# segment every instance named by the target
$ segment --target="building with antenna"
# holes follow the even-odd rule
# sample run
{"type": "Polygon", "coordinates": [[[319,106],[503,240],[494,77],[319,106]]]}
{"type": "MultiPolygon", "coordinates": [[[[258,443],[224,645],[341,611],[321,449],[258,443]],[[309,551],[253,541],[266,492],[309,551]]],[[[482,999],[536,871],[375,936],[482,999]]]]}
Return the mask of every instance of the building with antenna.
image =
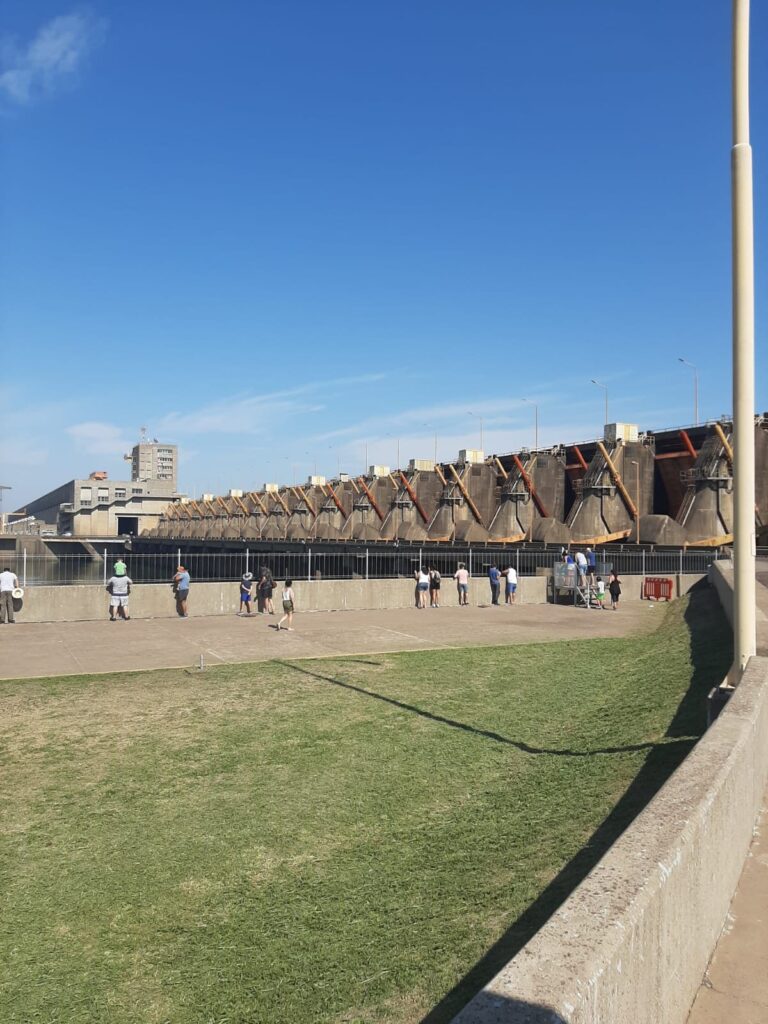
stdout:
{"type": "MultiPolygon", "coordinates": [[[[183,497],[177,491],[178,446],[147,438],[146,428],[142,427],[140,441],[123,458],[131,464],[131,480],[110,480],[104,470],[92,471],[87,478],[73,479],[19,509],[14,513],[24,517],[24,532],[103,538],[138,534],[156,527],[165,508],[183,497]]],[[[7,525],[8,532],[13,532],[11,523],[7,525]]]]}

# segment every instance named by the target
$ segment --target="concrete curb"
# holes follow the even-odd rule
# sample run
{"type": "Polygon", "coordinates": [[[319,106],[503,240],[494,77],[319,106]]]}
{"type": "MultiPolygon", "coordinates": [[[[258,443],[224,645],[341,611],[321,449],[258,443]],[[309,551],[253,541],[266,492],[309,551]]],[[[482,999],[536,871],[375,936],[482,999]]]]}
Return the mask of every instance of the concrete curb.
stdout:
{"type": "MultiPolygon", "coordinates": [[[[665,785],[577,889],[522,951],[454,1019],[455,1024],[625,1024],[681,1024],[685,1021],[715,945],[743,867],[768,778],[768,658],[755,658],[723,713],[665,785]]],[[[713,581],[727,599],[727,574],[721,570],[713,581]]]]}

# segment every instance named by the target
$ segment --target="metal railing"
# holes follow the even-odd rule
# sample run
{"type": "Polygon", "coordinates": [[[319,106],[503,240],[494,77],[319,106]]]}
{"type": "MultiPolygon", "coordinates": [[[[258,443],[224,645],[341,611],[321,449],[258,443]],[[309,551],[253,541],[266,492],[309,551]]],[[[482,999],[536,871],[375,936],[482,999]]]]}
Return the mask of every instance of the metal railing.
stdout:
{"type": "MultiPolygon", "coordinates": [[[[249,570],[257,579],[265,565],[276,580],[367,579],[410,578],[419,566],[436,568],[444,578],[452,578],[459,564],[463,564],[474,578],[486,576],[492,564],[501,569],[513,566],[520,576],[531,576],[542,570],[551,570],[562,561],[559,549],[467,547],[436,548],[361,546],[329,551],[307,546],[300,550],[262,550],[245,548],[238,551],[204,551],[177,549],[160,552],[122,555],[134,583],[160,583],[170,581],[179,564],[183,564],[196,582],[238,581],[249,570]]],[[[22,586],[53,585],[104,584],[112,574],[118,555],[105,549],[97,554],[29,555],[25,552],[0,555],[1,568],[9,568],[16,573],[22,586]]],[[[598,551],[598,560],[610,563],[620,575],[658,575],[684,573],[705,573],[712,561],[730,556],[718,552],[681,550],[654,551],[605,548],[598,551]]]]}

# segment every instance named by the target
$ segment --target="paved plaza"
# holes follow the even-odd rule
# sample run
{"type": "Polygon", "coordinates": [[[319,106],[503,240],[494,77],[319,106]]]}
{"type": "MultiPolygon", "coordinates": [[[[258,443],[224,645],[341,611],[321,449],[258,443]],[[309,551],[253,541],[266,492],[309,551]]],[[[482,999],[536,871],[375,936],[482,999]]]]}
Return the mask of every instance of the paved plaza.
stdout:
{"type": "Polygon", "coordinates": [[[651,603],[627,602],[617,612],[577,609],[572,606],[532,605],[427,609],[421,612],[414,609],[296,613],[293,633],[274,629],[279,616],[195,616],[192,605],[189,619],[174,617],[108,622],[106,611],[104,620],[63,623],[18,623],[0,627],[0,678],[20,678],[192,666],[199,665],[201,654],[206,664],[261,661],[281,657],[300,658],[542,642],[600,637],[620,637],[636,631],[653,629],[661,613],[651,603]]]}

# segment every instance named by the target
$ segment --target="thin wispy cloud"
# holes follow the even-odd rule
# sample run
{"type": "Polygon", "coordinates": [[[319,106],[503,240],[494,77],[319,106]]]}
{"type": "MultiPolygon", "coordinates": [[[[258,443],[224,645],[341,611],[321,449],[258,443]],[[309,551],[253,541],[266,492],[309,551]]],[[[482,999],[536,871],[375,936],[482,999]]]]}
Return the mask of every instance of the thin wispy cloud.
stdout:
{"type": "Polygon", "coordinates": [[[234,395],[184,413],[172,412],[163,417],[156,425],[156,429],[167,438],[182,435],[220,433],[225,434],[258,434],[268,425],[279,425],[286,417],[323,412],[326,408],[323,398],[329,398],[349,388],[384,380],[385,374],[368,374],[314,382],[294,388],[253,395],[234,395]]]}
{"type": "Polygon", "coordinates": [[[18,106],[23,106],[50,94],[75,79],[88,55],[102,42],[106,31],[106,21],[87,12],[77,12],[57,17],[44,24],[26,45],[20,44],[16,38],[5,36],[0,43],[0,95],[8,103],[18,106]]]}
{"type": "Polygon", "coordinates": [[[81,450],[89,454],[109,456],[120,456],[131,449],[132,443],[125,436],[122,428],[111,424],[95,421],[89,421],[66,427],[66,432],[81,450]]]}

